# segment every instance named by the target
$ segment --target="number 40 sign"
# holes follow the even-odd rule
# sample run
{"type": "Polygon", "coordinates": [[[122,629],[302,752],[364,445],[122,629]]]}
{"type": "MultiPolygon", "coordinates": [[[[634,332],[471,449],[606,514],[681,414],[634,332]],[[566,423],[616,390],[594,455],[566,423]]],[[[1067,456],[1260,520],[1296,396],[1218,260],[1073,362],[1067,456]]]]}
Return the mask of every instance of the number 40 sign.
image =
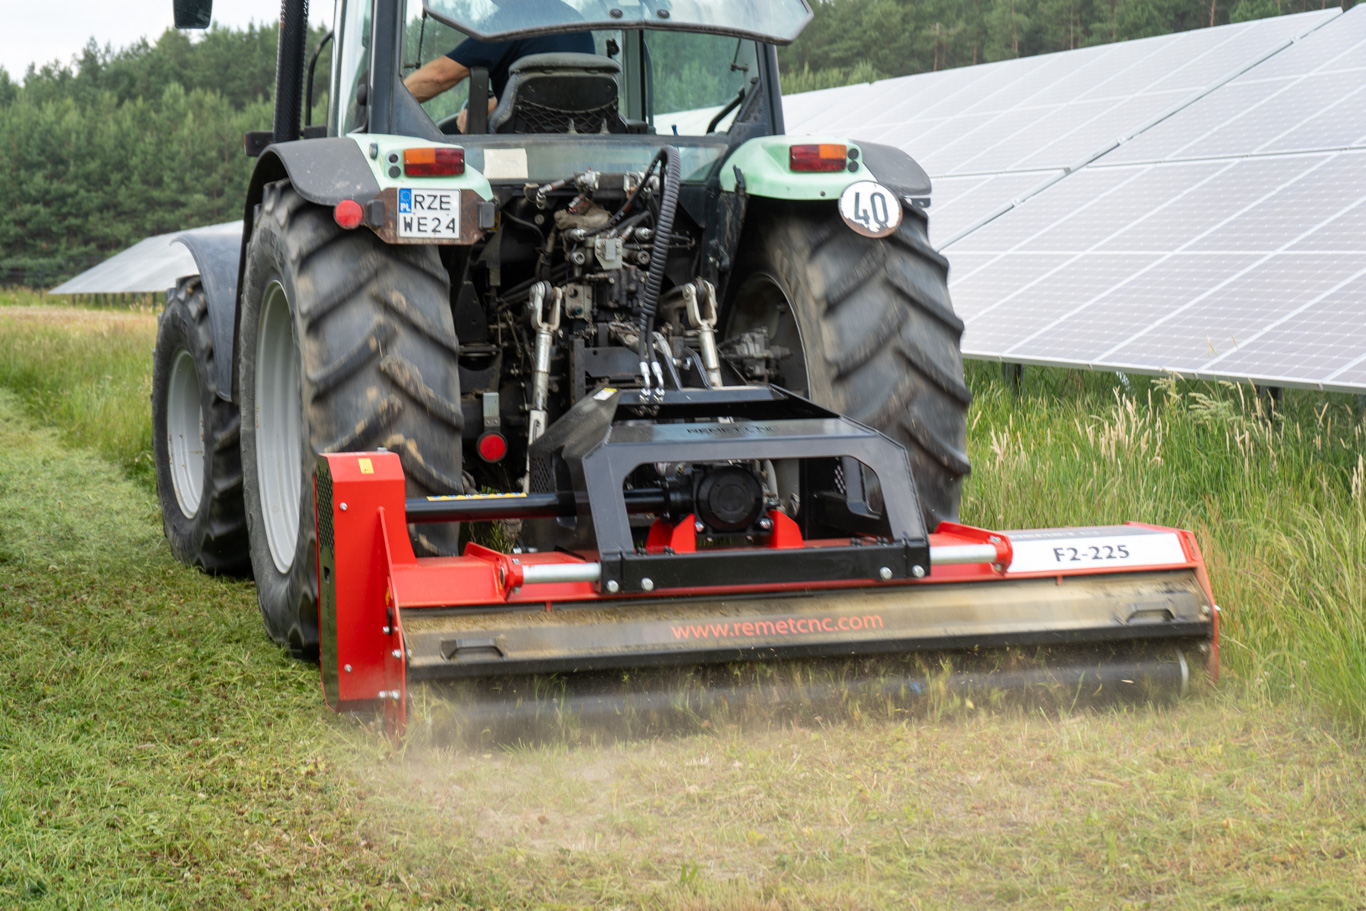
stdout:
{"type": "Polygon", "coordinates": [[[848,186],[842,193],[839,200],[839,211],[844,221],[857,233],[871,237],[887,237],[897,229],[902,219],[902,208],[895,194],[889,189],[873,181],[858,181],[848,186]]]}

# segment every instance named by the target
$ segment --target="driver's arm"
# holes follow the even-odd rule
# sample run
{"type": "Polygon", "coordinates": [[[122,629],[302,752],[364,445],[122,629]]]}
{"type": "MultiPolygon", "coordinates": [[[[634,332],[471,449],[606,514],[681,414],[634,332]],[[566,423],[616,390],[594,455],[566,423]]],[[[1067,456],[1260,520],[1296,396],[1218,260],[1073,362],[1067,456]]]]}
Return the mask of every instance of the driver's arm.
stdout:
{"type": "Polygon", "coordinates": [[[404,84],[419,103],[424,102],[439,94],[452,88],[462,80],[469,76],[470,70],[465,66],[445,55],[434,58],[404,78],[404,84]]]}

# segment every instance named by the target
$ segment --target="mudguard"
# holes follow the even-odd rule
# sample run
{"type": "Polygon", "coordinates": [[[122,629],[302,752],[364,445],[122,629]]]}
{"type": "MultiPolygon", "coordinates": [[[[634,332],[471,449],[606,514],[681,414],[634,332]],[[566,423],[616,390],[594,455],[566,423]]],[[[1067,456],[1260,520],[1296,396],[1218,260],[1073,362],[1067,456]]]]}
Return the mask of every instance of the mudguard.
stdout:
{"type": "MultiPolygon", "coordinates": [[[[208,306],[213,347],[216,352],[233,350],[239,265],[244,236],[234,230],[214,231],[199,229],[178,235],[174,240],[188,248],[195,261],[208,306]]],[[[215,357],[215,391],[221,398],[232,402],[232,358],[215,357]]],[[[220,227],[228,229],[238,227],[232,223],[220,227]]]]}
{"type": "Polygon", "coordinates": [[[861,142],[857,144],[862,151],[863,164],[875,176],[877,181],[892,190],[903,199],[928,199],[931,192],[931,179],[925,170],[906,152],[893,146],[861,142]]]}
{"type": "Polygon", "coordinates": [[[260,155],[250,182],[240,236],[225,234],[186,233],[175,239],[190,249],[198,268],[209,308],[214,351],[229,353],[215,358],[217,395],[228,401],[236,401],[235,381],[238,292],[245,261],[246,244],[252,233],[255,210],[266,184],[288,177],[299,194],[312,203],[331,206],[346,198],[368,199],[378,194],[380,189],[371,167],[354,139],[339,137],[269,145],[260,155]]]}
{"type": "Polygon", "coordinates": [[[874,180],[886,186],[908,202],[925,199],[930,195],[931,181],[926,172],[906,152],[891,146],[853,141],[840,137],[779,135],[755,138],[740,145],[722,166],[719,180],[722,191],[735,192],[743,178],[745,192],[752,196],[788,200],[837,200],[845,187],[860,180],[874,180]],[[790,146],[806,143],[832,143],[846,145],[850,154],[848,169],[830,172],[793,172],[789,165],[790,146]]]}

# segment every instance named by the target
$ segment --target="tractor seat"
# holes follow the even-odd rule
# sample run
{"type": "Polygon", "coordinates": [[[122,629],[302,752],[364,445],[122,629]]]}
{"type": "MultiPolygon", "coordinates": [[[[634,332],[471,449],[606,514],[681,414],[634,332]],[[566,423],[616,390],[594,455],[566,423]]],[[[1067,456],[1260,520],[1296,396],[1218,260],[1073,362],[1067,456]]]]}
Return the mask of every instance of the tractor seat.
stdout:
{"type": "Polygon", "coordinates": [[[566,53],[546,53],[523,57],[510,67],[508,81],[494,111],[489,118],[489,133],[626,133],[628,128],[619,115],[617,78],[621,68],[615,60],[592,54],[566,53]]]}

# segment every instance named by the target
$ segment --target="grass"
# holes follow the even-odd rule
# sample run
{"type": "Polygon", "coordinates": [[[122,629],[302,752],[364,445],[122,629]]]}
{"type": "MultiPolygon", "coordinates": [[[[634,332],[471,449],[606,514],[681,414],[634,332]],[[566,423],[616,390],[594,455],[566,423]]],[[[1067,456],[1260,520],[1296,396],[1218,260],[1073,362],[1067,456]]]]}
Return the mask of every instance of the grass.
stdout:
{"type": "Polygon", "coordinates": [[[1362,737],[1362,429],[1352,401],[1289,391],[1273,417],[1245,390],[1106,376],[1029,369],[1018,397],[982,365],[972,367],[975,475],[968,488],[964,517],[997,527],[1139,519],[1185,525],[1198,531],[1226,617],[1226,679],[1216,692],[1177,705],[1044,714],[964,706],[929,718],[730,728],[629,743],[564,742],[470,753],[412,743],[395,750],[371,729],[323,710],[313,668],[287,659],[263,637],[250,584],[209,578],[175,565],[165,550],[146,463],[146,390],[155,317],[44,306],[0,296],[0,468],[0,612],[7,638],[0,678],[0,907],[582,908],[1361,907],[1366,901],[1366,749],[1362,737]]]}
{"type": "Polygon", "coordinates": [[[150,396],[151,392],[151,352],[155,342],[155,316],[150,309],[85,309],[31,291],[0,288],[0,386],[17,391],[25,413],[41,422],[61,429],[63,441],[73,446],[95,450],[132,475],[153,484],[155,471],[151,456],[150,396]]]}

